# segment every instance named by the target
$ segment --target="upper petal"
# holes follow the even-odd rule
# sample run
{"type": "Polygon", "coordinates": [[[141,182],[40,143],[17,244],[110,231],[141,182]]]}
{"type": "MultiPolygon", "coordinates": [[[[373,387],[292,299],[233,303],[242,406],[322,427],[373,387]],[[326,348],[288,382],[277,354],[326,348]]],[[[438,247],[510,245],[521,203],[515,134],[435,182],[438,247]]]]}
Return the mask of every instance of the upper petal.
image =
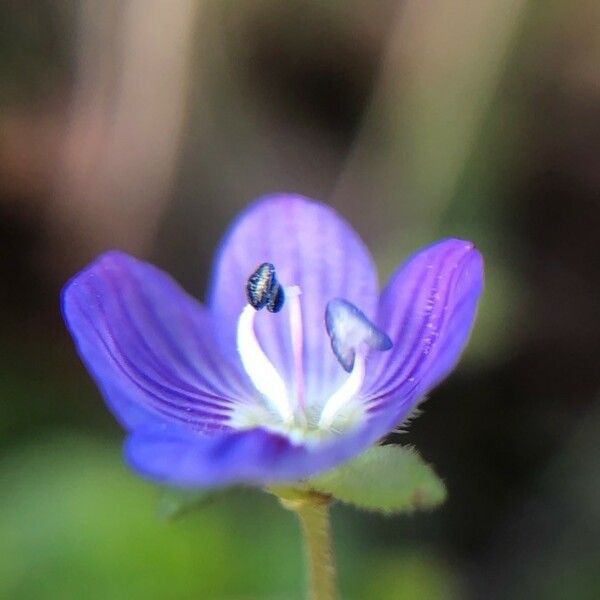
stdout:
{"type": "Polygon", "coordinates": [[[392,424],[395,414],[404,417],[419,398],[446,376],[457,361],[471,330],[483,284],[483,260],[471,242],[447,238],[417,252],[394,274],[382,294],[379,304],[378,323],[394,342],[394,347],[389,352],[373,356],[369,380],[364,393],[365,401],[369,403],[372,413],[383,411],[389,414],[392,424]]]}
{"type": "Polygon", "coordinates": [[[98,384],[113,412],[125,427],[131,429],[152,424],[173,429],[188,428],[211,430],[227,427],[228,414],[235,403],[249,397],[246,379],[226,356],[221,356],[209,312],[183,291],[171,278],[156,268],[120,252],[110,252],[101,256],[66,285],[62,297],[62,307],[65,320],[81,357],[98,384]]]}
{"type": "MultiPolygon", "coordinates": [[[[216,260],[208,304],[219,323],[224,342],[229,348],[235,345],[236,322],[246,302],[245,288],[248,278],[261,263],[271,263],[275,266],[277,278],[283,286],[299,285],[302,292],[300,297],[303,326],[303,358],[306,396],[308,403],[326,398],[344,379],[345,373],[333,355],[325,326],[325,309],[328,301],[335,297],[346,298],[372,319],[376,311],[378,290],[375,269],[367,249],[353,229],[328,206],[294,195],[276,195],[259,200],[248,208],[233,225],[225,237],[216,260]]],[[[283,310],[275,314],[261,311],[256,320],[257,336],[267,355],[288,383],[294,380],[294,364],[288,322],[288,312],[285,304],[283,310]]]]}

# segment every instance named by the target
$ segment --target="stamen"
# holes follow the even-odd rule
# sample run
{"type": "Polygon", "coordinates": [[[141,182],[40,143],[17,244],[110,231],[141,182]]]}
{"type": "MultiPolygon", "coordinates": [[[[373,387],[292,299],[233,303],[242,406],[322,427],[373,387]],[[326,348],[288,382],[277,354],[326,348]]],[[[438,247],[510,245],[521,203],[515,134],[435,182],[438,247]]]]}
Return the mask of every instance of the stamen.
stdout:
{"type": "Polygon", "coordinates": [[[352,371],[344,382],[330,397],[326,402],[319,418],[318,427],[322,429],[329,429],[340,410],[350,402],[359,392],[365,377],[365,356],[362,354],[356,354],[352,371]]]}
{"type": "Polygon", "coordinates": [[[341,298],[335,298],[327,304],[325,318],[326,328],[331,340],[332,349],[343,368],[348,372],[352,371],[357,348],[365,344],[370,348],[382,351],[388,350],[393,346],[389,336],[375,326],[356,306],[341,298]]]}
{"type": "Polygon", "coordinates": [[[288,397],[286,386],[281,376],[265,354],[259,343],[254,330],[254,322],[257,312],[249,303],[244,307],[238,321],[237,332],[237,347],[244,368],[250,379],[256,388],[265,398],[272,408],[276,410],[286,424],[293,422],[293,414],[288,397]]]}
{"type": "Polygon", "coordinates": [[[332,350],[343,368],[350,374],[341,386],[330,396],[324,405],[319,419],[318,428],[329,429],[342,408],[348,405],[359,393],[365,377],[365,361],[370,348],[382,351],[388,350],[393,346],[389,337],[375,326],[356,306],[341,298],[336,298],[327,303],[325,318],[326,328],[331,340],[332,350]]]}
{"type": "Polygon", "coordinates": [[[284,288],[276,281],[274,286],[273,284],[271,295],[267,304],[267,311],[274,313],[279,312],[282,308],[284,304],[285,298],[284,288]]]}

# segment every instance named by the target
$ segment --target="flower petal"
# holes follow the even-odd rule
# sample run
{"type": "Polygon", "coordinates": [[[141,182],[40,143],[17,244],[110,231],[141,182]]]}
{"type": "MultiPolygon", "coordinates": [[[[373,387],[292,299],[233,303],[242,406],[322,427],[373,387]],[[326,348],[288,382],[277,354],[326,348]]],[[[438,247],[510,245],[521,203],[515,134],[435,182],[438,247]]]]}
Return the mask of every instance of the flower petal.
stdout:
{"type": "Polygon", "coordinates": [[[159,423],[163,429],[169,424],[172,429],[221,430],[227,426],[229,412],[240,399],[251,397],[246,379],[227,357],[220,355],[209,313],[159,269],[119,252],[110,252],[103,255],[69,282],[63,291],[62,306],[64,317],[81,357],[98,384],[110,407],[122,424],[128,429],[159,423]]]}
{"type": "Polygon", "coordinates": [[[392,350],[372,357],[369,380],[363,394],[373,414],[382,409],[390,413],[392,421],[396,412],[401,419],[407,414],[417,400],[447,375],[457,361],[470,333],[483,285],[483,262],[481,256],[472,243],[455,239],[448,239],[436,243],[418,252],[395,273],[383,292],[379,306],[379,326],[390,336],[394,343],[392,350]]]}
{"type": "Polygon", "coordinates": [[[215,487],[236,484],[265,485],[284,482],[294,482],[324,471],[347,460],[367,447],[368,441],[364,433],[338,438],[317,446],[311,446],[295,443],[285,436],[259,428],[228,432],[207,436],[196,436],[166,435],[162,432],[136,431],[129,435],[125,447],[125,457],[131,467],[145,477],[160,483],[188,487],[215,487]]]}
{"type": "MultiPolygon", "coordinates": [[[[335,297],[342,297],[355,305],[371,320],[375,316],[378,292],[375,269],[368,251],[356,233],[329,207],[295,195],[276,195],[259,200],[248,208],[233,225],[223,242],[216,262],[209,299],[209,305],[220,325],[224,343],[229,347],[235,347],[236,323],[246,301],[245,291],[248,278],[262,262],[275,265],[277,279],[284,286],[296,285],[300,287],[304,345],[303,357],[306,398],[317,402],[328,396],[346,376],[333,354],[325,326],[325,309],[328,301],[335,297]]],[[[294,381],[294,362],[289,324],[289,308],[284,305],[283,310],[275,314],[262,311],[256,317],[257,336],[265,352],[288,383],[294,381]]]]}

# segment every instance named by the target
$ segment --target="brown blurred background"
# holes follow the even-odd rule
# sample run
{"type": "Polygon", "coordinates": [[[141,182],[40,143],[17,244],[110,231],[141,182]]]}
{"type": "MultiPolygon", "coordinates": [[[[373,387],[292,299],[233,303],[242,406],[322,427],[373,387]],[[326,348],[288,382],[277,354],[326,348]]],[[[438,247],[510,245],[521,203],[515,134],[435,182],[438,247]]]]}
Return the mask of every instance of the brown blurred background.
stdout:
{"type": "Polygon", "coordinates": [[[204,293],[214,249],[229,220],[254,197],[274,191],[295,191],[330,203],[353,224],[375,253],[382,281],[411,249],[447,234],[474,239],[486,258],[486,291],[472,342],[457,372],[435,392],[401,441],[414,443],[448,483],[449,501],[435,514],[386,519],[339,507],[333,515],[343,597],[383,599],[518,598],[600,598],[600,421],[598,364],[600,355],[600,10],[597,2],[556,0],[255,1],[209,0],[41,0],[0,4],[0,501],[0,598],[302,598],[302,564],[295,522],[267,497],[252,491],[238,493],[178,522],[163,524],[154,513],[156,490],[125,471],[120,458],[120,433],[76,356],[59,316],[58,295],[65,280],[105,248],[120,248],[157,263],[200,297],[204,293]]]}

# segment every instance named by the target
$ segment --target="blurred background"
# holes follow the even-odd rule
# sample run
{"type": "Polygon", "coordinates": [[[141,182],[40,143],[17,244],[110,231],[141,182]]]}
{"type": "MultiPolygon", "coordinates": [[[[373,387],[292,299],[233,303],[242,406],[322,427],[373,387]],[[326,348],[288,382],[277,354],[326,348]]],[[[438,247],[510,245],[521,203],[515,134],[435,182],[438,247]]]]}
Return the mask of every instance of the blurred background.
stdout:
{"type": "Polygon", "coordinates": [[[450,498],[437,513],[388,519],[335,506],[333,517],[343,599],[591,599],[600,597],[600,250],[600,5],[593,0],[403,0],[399,1],[237,0],[39,0],[0,3],[0,598],[23,599],[301,599],[303,586],[301,545],[295,521],[270,496],[244,490],[171,523],[156,517],[157,490],[127,471],[120,458],[122,434],[76,356],[59,316],[58,295],[65,280],[105,248],[120,248],[157,263],[199,297],[204,294],[214,248],[228,223],[249,200],[271,191],[294,191],[329,202],[356,227],[374,253],[383,282],[409,250],[447,234],[474,240],[486,257],[487,287],[474,335],[460,367],[431,397],[400,442],[414,443],[447,483],[450,498]]]}

